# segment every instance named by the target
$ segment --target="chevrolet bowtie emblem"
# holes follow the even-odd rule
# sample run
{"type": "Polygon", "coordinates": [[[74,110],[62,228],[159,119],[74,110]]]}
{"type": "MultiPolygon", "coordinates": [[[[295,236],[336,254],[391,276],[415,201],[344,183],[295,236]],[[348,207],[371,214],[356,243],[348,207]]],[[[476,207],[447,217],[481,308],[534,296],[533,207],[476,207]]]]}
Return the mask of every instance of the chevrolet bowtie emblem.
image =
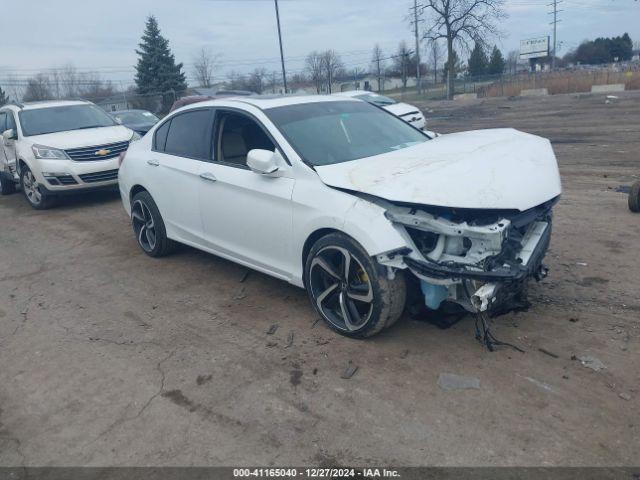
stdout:
{"type": "Polygon", "coordinates": [[[111,150],[106,149],[102,149],[95,152],[96,157],[97,156],[105,156],[112,152],[111,151],[111,150]]]}

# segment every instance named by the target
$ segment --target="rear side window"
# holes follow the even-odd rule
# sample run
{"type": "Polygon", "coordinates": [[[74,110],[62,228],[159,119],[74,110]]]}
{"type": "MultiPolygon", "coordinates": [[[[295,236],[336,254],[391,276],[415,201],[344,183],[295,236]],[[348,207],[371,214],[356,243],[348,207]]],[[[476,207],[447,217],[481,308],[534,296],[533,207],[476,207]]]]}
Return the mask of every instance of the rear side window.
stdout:
{"type": "Polygon", "coordinates": [[[162,125],[156,130],[155,137],[155,150],[162,152],[166,151],[165,150],[166,142],[169,129],[171,123],[171,119],[162,125]]]}
{"type": "Polygon", "coordinates": [[[165,153],[175,155],[199,159],[208,160],[210,155],[211,147],[212,109],[201,109],[182,113],[173,117],[169,127],[164,150],[165,153]]]}

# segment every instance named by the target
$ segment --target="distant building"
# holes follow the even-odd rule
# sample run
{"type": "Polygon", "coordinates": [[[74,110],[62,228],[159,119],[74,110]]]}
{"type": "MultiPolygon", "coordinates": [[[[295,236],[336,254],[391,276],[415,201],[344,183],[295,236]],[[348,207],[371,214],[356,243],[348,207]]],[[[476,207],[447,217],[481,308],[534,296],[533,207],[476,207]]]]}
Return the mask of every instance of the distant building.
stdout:
{"type": "Polygon", "coordinates": [[[131,102],[127,97],[127,93],[120,93],[106,98],[96,103],[107,112],[111,112],[130,109],[134,108],[131,102]]]}

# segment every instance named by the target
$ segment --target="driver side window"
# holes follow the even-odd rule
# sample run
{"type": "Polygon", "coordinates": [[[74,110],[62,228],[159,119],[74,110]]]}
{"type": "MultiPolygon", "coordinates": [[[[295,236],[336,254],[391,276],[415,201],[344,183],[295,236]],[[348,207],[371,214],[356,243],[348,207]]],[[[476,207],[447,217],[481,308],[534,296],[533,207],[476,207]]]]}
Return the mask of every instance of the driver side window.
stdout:
{"type": "Polygon", "coordinates": [[[245,115],[229,111],[218,110],[216,114],[215,128],[214,157],[215,161],[233,166],[246,167],[247,155],[250,150],[259,149],[275,151],[275,146],[262,127],[253,119],[245,115]]]}

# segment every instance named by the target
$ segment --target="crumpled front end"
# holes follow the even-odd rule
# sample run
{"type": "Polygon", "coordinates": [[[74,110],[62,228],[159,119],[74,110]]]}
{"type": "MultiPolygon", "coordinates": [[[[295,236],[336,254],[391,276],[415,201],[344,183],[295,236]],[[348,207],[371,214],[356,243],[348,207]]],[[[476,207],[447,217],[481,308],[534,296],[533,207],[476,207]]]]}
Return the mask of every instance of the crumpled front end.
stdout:
{"type": "Polygon", "coordinates": [[[552,208],[557,198],[523,212],[491,210],[462,210],[413,206],[396,206],[386,211],[386,216],[395,226],[405,229],[408,247],[377,256],[378,262],[389,267],[398,268],[407,268],[418,278],[426,307],[437,310],[444,301],[457,303],[472,313],[493,311],[504,308],[512,300],[523,292],[529,279],[539,280],[548,274],[543,260],[549,245],[552,226],[552,208]]]}

